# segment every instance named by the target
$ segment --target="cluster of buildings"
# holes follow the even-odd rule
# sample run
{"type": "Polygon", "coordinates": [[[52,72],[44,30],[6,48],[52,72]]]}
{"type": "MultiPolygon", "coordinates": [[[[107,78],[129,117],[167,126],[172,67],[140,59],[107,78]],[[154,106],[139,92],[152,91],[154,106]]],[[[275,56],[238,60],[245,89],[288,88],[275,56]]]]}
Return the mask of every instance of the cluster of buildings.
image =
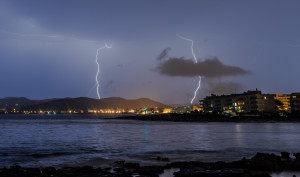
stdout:
{"type": "Polygon", "coordinates": [[[136,113],[140,112],[140,110],[132,109],[123,109],[115,108],[117,109],[112,108],[108,109],[77,109],[59,110],[41,110],[43,109],[37,110],[21,110],[17,109],[13,108],[15,109],[5,109],[1,110],[0,108],[0,113],[11,114],[129,114],[136,113]]]}
{"type": "Polygon", "coordinates": [[[203,109],[203,112],[208,113],[214,113],[233,114],[231,115],[239,114],[256,113],[254,114],[261,113],[277,113],[281,114],[292,113],[299,114],[300,110],[300,93],[282,94],[264,94],[260,91],[256,89],[255,91],[248,91],[240,94],[222,95],[215,95],[213,94],[204,98],[203,100],[200,100],[200,105],[203,109]]]}
{"type": "Polygon", "coordinates": [[[114,109],[115,108],[105,109],[81,109],[71,110],[73,109],[65,110],[25,110],[13,108],[14,109],[0,109],[0,114],[52,114],[130,114],[145,115],[158,114],[177,113],[182,114],[186,113],[190,113],[193,111],[203,111],[203,109],[199,109],[199,106],[177,106],[179,107],[159,108],[158,107],[152,108],[148,108],[144,107],[139,109],[122,109],[118,108],[114,109]]]}
{"type": "Polygon", "coordinates": [[[144,107],[139,109],[123,109],[119,108],[113,109],[90,109],[68,110],[62,110],[58,111],[50,110],[25,110],[13,108],[11,109],[0,109],[0,114],[59,114],[137,114],[141,115],[156,114],[165,114],[170,113],[185,114],[195,112],[200,112],[206,114],[226,114],[234,116],[236,115],[251,114],[251,115],[256,114],[274,114],[285,115],[289,114],[300,115],[300,93],[282,94],[264,94],[259,90],[255,89],[257,90],[244,92],[245,93],[226,95],[217,95],[213,94],[204,98],[205,99],[201,100],[199,105],[183,106],[172,107],[166,108],[148,108],[144,107]]]}

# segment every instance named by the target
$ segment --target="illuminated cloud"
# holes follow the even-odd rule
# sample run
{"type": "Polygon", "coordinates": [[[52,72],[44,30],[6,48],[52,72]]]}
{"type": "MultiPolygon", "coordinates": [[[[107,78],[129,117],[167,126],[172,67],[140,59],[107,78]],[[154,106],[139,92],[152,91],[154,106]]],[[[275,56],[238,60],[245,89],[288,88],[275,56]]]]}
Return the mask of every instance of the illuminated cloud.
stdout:
{"type": "Polygon", "coordinates": [[[226,65],[222,63],[219,59],[216,58],[212,59],[207,59],[201,62],[195,63],[195,62],[191,60],[187,60],[183,58],[170,58],[170,59],[160,64],[156,69],[160,74],[171,76],[178,76],[189,77],[202,76],[210,78],[218,77],[231,76],[235,76],[240,75],[249,74],[249,71],[247,71],[239,67],[226,65]]]}

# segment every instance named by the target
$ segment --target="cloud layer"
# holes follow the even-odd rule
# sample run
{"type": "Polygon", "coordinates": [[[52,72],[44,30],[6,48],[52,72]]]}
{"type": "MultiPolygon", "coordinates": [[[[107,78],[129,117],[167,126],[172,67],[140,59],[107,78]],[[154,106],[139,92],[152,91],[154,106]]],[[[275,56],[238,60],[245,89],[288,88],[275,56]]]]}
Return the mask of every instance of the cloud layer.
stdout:
{"type": "Polygon", "coordinates": [[[234,76],[248,74],[249,72],[239,67],[226,65],[221,62],[218,58],[208,59],[202,62],[195,63],[191,60],[187,60],[183,58],[170,58],[170,59],[160,64],[156,69],[160,74],[171,76],[180,76],[187,77],[202,76],[210,78],[219,77],[230,76],[234,76]]]}
{"type": "Polygon", "coordinates": [[[246,88],[240,83],[235,82],[231,81],[220,81],[206,80],[207,88],[209,92],[207,95],[212,94],[217,94],[217,95],[239,93],[246,88]]]}

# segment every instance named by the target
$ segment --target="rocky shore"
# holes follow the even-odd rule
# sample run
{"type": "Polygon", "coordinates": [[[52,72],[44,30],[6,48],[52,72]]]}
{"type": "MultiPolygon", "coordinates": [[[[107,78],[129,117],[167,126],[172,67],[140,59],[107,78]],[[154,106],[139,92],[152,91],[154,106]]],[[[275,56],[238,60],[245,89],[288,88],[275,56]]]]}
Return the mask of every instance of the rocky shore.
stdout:
{"type": "Polygon", "coordinates": [[[294,153],[292,159],[289,152],[282,152],[280,157],[274,154],[257,153],[253,158],[249,159],[244,158],[238,161],[230,162],[223,162],[221,161],[213,163],[207,163],[195,161],[189,162],[175,162],[162,166],[141,166],[137,163],[127,163],[124,161],[119,161],[115,162],[108,168],[95,168],[90,166],[78,167],[68,167],[56,168],[52,167],[30,168],[26,168],[18,166],[14,166],[7,168],[0,168],[0,176],[3,177],[100,177],[104,176],[109,177],[158,177],[166,170],[171,169],[178,169],[172,174],[176,177],[243,177],[269,177],[271,172],[292,171],[300,171],[300,153],[294,153]]]}
{"type": "Polygon", "coordinates": [[[300,117],[298,116],[289,116],[267,115],[251,115],[231,116],[212,114],[190,113],[192,114],[179,114],[172,113],[168,114],[164,114],[146,115],[138,115],[119,117],[116,119],[129,119],[133,120],[152,121],[164,121],[187,122],[185,121],[194,122],[300,122],[300,117]]]}

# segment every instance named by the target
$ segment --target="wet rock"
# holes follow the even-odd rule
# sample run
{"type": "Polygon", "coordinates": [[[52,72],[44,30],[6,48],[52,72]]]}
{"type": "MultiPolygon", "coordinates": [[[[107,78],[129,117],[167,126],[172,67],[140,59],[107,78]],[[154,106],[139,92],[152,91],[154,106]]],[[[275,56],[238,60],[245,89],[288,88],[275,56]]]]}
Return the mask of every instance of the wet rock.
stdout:
{"type": "Polygon", "coordinates": [[[121,161],[117,161],[113,162],[113,166],[116,167],[124,167],[125,161],[123,160],[121,161]]]}
{"type": "Polygon", "coordinates": [[[140,167],[139,163],[125,163],[124,168],[131,170],[136,170],[140,168],[140,167]]]}
{"type": "Polygon", "coordinates": [[[180,170],[179,172],[174,172],[175,177],[230,177],[243,177],[250,174],[250,173],[242,169],[217,169],[213,170],[200,168],[193,168],[191,169],[180,170]]]}
{"type": "Polygon", "coordinates": [[[230,168],[234,168],[245,169],[249,169],[251,165],[251,163],[249,159],[244,158],[239,161],[235,161],[227,164],[227,167],[230,168]]]}
{"type": "Polygon", "coordinates": [[[11,168],[7,170],[8,174],[12,176],[20,176],[25,175],[25,173],[26,171],[22,168],[19,166],[11,166],[13,167],[9,167],[11,168]]]}
{"type": "Polygon", "coordinates": [[[251,160],[251,168],[255,170],[266,170],[280,171],[282,170],[281,161],[281,157],[275,155],[275,154],[257,153],[251,160]]]}
{"type": "Polygon", "coordinates": [[[36,168],[26,168],[25,170],[25,174],[27,174],[31,176],[41,176],[42,172],[40,169],[36,168]]]}
{"type": "Polygon", "coordinates": [[[241,169],[209,169],[197,168],[193,168],[191,169],[185,169],[174,173],[175,177],[271,177],[265,172],[251,172],[247,170],[241,169]]]}
{"type": "Polygon", "coordinates": [[[125,171],[125,169],[123,168],[114,168],[113,171],[118,174],[126,172],[125,171]]]}
{"type": "Polygon", "coordinates": [[[197,167],[201,167],[207,165],[207,163],[205,163],[197,161],[193,161],[191,162],[174,162],[170,164],[168,164],[164,167],[169,168],[178,168],[182,169],[187,168],[197,167]]]}
{"type": "Polygon", "coordinates": [[[140,169],[138,171],[139,174],[143,176],[154,177],[158,177],[159,175],[159,174],[163,173],[164,169],[162,166],[146,166],[144,167],[140,167],[140,169]]]}
{"type": "Polygon", "coordinates": [[[218,169],[222,169],[226,168],[227,165],[228,164],[222,161],[217,161],[219,162],[214,163],[213,167],[218,169]]]}
{"type": "Polygon", "coordinates": [[[53,167],[49,167],[42,169],[43,174],[51,175],[52,174],[56,174],[56,169],[53,167]]]}
{"type": "Polygon", "coordinates": [[[104,168],[104,171],[111,171],[112,168],[110,167],[106,167],[108,168],[104,168]]]}
{"type": "Polygon", "coordinates": [[[293,156],[297,159],[295,160],[300,161],[300,153],[293,153],[293,156]]]}
{"type": "MultiPolygon", "coordinates": [[[[252,158],[248,159],[244,158],[238,161],[230,162],[223,162],[221,161],[213,163],[206,163],[197,161],[189,162],[175,162],[162,166],[141,166],[137,163],[125,163],[125,161],[118,161],[113,163],[111,168],[102,169],[100,168],[94,168],[90,166],[76,167],[64,167],[60,169],[57,169],[53,167],[41,168],[23,168],[19,166],[13,166],[9,168],[0,168],[0,177],[98,177],[102,176],[111,177],[125,177],[129,176],[150,177],[158,177],[165,169],[178,168],[181,170],[175,173],[175,177],[194,177],[198,176],[207,177],[223,177],[228,176],[237,177],[241,176],[250,177],[270,177],[266,172],[288,170],[295,171],[300,171],[300,153],[294,153],[295,159],[291,159],[289,152],[282,152],[280,157],[274,154],[258,153],[252,158]]],[[[159,157],[160,161],[162,161],[163,157],[159,157]]]]}
{"type": "Polygon", "coordinates": [[[164,161],[165,162],[169,161],[169,158],[165,157],[162,157],[158,156],[157,155],[156,160],[160,161],[164,161]]]}
{"type": "Polygon", "coordinates": [[[290,153],[288,152],[281,152],[281,160],[290,160],[290,153]]]}
{"type": "Polygon", "coordinates": [[[161,161],[165,161],[163,162],[169,161],[169,158],[162,158],[161,161]]]}

